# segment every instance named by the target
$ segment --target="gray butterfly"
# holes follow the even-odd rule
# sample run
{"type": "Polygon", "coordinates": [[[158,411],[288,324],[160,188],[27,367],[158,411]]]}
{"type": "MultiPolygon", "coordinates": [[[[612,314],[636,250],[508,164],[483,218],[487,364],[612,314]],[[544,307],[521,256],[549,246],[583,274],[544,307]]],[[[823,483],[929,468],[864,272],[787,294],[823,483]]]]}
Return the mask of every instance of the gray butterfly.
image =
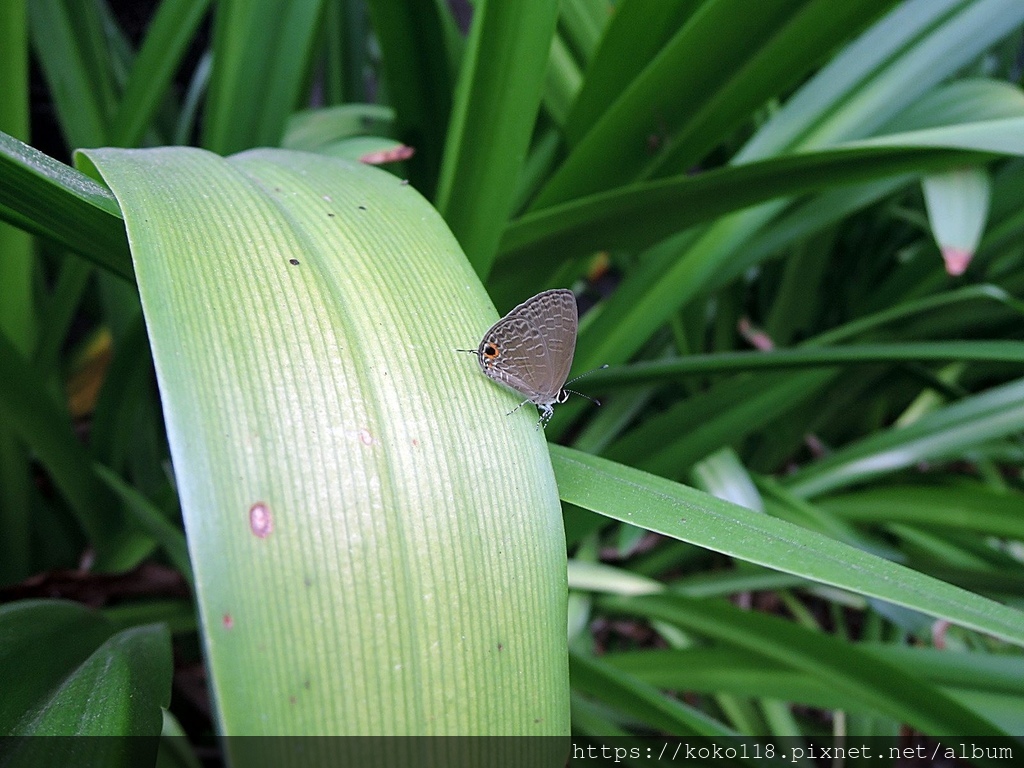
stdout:
{"type": "Polygon", "coordinates": [[[553,415],[553,405],[566,402],[570,394],[580,394],[564,388],[574,355],[578,325],[578,312],[574,294],[570,290],[556,289],[542,292],[518,305],[487,331],[476,350],[456,350],[476,353],[482,372],[496,382],[526,397],[509,415],[530,401],[539,407],[541,414],[538,426],[544,426],[553,415]]]}

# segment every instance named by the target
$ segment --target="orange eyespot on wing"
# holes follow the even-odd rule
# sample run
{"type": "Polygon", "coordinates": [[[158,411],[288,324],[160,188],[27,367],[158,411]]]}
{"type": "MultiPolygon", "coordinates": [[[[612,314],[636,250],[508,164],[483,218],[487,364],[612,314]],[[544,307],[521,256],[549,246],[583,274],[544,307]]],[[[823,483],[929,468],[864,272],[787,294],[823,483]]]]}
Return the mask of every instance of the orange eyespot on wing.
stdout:
{"type": "Polygon", "coordinates": [[[482,353],[487,359],[492,360],[496,359],[500,354],[498,347],[492,343],[488,343],[483,346],[482,353]]]}

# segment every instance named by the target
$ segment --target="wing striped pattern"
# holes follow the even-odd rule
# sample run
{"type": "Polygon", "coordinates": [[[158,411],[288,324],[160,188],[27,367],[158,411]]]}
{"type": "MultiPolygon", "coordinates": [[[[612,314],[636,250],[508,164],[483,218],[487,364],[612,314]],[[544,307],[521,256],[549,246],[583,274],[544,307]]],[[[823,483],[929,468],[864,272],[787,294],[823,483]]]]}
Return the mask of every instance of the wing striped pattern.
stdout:
{"type": "Polygon", "coordinates": [[[571,367],[575,349],[578,321],[577,309],[574,295],[570,290],[559,289],[544,292],[520,304],[487,331],[477,351],[478,361],[484,373],[490,378],[520,393],[530,401],[549,410],[551,405],[557,402],[571,367]]]}

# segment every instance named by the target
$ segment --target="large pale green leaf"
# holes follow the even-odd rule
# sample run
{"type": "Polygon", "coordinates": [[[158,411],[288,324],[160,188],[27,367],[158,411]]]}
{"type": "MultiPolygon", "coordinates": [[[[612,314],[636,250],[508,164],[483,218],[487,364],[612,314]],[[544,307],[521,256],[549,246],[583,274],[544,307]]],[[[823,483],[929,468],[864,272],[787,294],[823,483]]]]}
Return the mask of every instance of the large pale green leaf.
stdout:
{"type": "Polygon", "coordinates": [[[410,185],[371,167],[294,151],[255,151],[224,159],[196,149],[96,150],[85,153],[112,188],[124,212],[156,367],[205,636],[210,680],[224,734],[567,734],[568,725],[565,552],[557,494],[543,437],[526,411],[505,418],[516,398],[480,375],[474,359],[453,350],[470,346],[496,317],[480,285],[443,221],[410,185]]]}

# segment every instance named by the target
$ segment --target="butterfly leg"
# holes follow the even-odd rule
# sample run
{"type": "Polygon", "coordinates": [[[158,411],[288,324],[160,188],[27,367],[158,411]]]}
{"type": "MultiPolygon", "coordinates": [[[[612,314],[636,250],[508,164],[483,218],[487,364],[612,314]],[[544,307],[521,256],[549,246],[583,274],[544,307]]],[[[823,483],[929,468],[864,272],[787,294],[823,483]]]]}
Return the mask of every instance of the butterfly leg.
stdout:
{"type": "Polygon", "coordinates": [[[528,399],[523,401],[513,409],[506,414],[506,416],[510,416],[517,411],[524,405],[532,401],[528,399]]]}
{"type": "Polygon", "coordinates": [[[541,412],[541,414],[536,427],[537,429],[546,428],[547,423],[549,422],[553,415],[553,410],[552,405],[542,404],[538,406],[541,412]]]}

